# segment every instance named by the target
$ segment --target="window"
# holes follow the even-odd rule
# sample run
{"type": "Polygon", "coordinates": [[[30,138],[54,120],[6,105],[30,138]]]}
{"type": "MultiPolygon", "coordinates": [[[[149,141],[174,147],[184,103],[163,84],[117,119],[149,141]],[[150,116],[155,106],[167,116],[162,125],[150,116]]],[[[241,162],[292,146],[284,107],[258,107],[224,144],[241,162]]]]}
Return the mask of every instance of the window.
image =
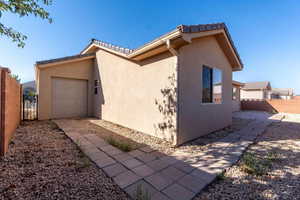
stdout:
{"type": "Polygon", "coordinates": [[[211,68],[204,66],[203,65],[202,78],[202,83],[203,87],[202,94],[202,102],[204,103],[208,103],[212,102],[212,70],[211,68]]]}
{"type": "Polygon", "coordinates": [[[94,94],[97,95],[98,93],[99,82],[100,81],[96,80],[94,82],[94,94]]]}
{"type": "Polygon", "coordinates": [[[232,90],[232,100],[238,100],[238,95],[237,97],[238,93],[237,95],[237,89],[238,91],[237,87],[233,87],[232,90]]]}
{"type": "Polygon", "coordinates": [[[216,68],[212,68],[205,66],[203,66],[202,77],[202,84],[203,88],[202,95],[202,103],[222,103],[222,71],[216,68]]]}

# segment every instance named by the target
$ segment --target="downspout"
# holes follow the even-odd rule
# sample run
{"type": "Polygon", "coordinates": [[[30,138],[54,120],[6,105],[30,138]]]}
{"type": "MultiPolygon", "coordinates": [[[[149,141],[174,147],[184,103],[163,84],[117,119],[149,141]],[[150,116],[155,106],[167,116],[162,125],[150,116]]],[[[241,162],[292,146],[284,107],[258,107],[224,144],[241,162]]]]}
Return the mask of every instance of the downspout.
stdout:
{"type": "Polygon", "coordinates": [[[167,41],[166,39],[166,44],[167,48],[173,56],[175,56],[175,74],[176,86],[175,90],[176,94],[176,140],[174,141],[172,141],[175,146],[178,144],[178,139],[179,123],[179,91],[178,87],[179,83],[179,52],[172,47],[171,42],[169,38],[167,41]]]}

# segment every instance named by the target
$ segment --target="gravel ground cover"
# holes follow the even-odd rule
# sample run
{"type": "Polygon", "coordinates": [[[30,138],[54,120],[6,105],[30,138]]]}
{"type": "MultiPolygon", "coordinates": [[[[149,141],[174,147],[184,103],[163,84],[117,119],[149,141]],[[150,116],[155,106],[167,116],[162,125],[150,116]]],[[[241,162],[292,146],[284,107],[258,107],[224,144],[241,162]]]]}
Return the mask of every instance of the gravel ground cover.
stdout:
{"type": "Polygon", "coordinates": [[[119,126],[114,124],[113,126],[105,126],[101,124],[97,124],[103,121],[101,120],[96,120],[93,118],[74,118],[72,119],[64,119],[58,120],[64,124],[68,127],[72,127],[72,129],[80,134],[95,134],[105,140],[109,143],[110,140],[113,140],[121,142],[125,144],[128,144],[133,150],[139,148],[143,147],[146,145],[145,144],[138,140],[134,140],[129,137],[127,137],[126,133],[125,128],[119,126]]]}
{"type": "Polygon", "coordinates": [[[109,178],[83,155],[73,143],[57,128],[55,124],[49,121],[41,121],[37,122],[27,122],[18,128],[8,153],[5,158],[0,159],[0,199],[19,199],[89,199],[126,200],[130,198],[109,178]]]}
{"type": "Polygon", "coordinates": [[[197,151],[201,151],[204,149],[209,148],[210,144],[224,137],[233,132],[241,129],[247,126],[248,123],[253,120],[247,119],[243,119],[233,118],[232,126],[226,128],[212,133],[208,135],[201,137],[198,139],[187,143],[183,145],[176,148],[169,142],[156,137],[151,136],[125,127],[120,126],[110,122],[102,120],[89,120],[89,122],[114,132],[115,133],[136,142],[136,143],[145,144],[150,147],[168,155],[172,153],[177,149],[183,149],[190,152],[197,151]]]}
{"type": "MultiPolygon", "coordinates": [[[[154,149],[163,153],[168,154],[174,151],[174,147],[173,147],[172,143],[169,142],[165,140],[142,133],[138,131],[121,126],[107,121],[101,120],[90,120],[91,123],[98,126],[103,127],[123,137],[140,144],[139,147],[144,146],[148,146],[154,149]]],[[[118,138],[122,140],[124,138],[118,138]]]]}
{"type": "Polygon", "coordinates": [[[195,198],[195,200],[222,199],[250,200],[251,199],[272,200],[283,199],[296,200],[300,199],[300,118],[296,119],[289,115],[282,122],[274,123],[257,139],[256,143],[249,148],[237,165],[234,166],[227,170],[223,176],[220,176],[218,180],[212,184],[195,198]],[[250,168],[254,169],[255,172],[261,172],[259,173],[254,173],[251,169],[249,172],[249,154],[250,156],[250,168]],[[248,169],[244,167],[248,165],[248,169]]]}

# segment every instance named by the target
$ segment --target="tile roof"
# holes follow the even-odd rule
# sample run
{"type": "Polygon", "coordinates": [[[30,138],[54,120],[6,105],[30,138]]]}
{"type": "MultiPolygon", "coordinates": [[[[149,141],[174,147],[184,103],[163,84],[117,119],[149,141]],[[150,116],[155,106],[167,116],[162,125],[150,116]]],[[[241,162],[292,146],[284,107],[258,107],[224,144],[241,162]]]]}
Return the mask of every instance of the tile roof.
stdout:
{"type": "Polygon", "coordinates": [[[114,45],[110,43],[94,39],[93,38],[87,47],[83,49],[81,53],[85,51],[90,45],[95,44],[115,51],[123,54],[128,55],[150,44],[155,42],[172,33],[179,30],[180,32],[185,33],[193,33],[209,31],[224,29],[232,46],[233,50],[234,50],[241,65],[243,65],[243,64],[236,48],[225,23],[216,23],[212,24],[208,24],[190,25],[178,25],[176,29],[161,36],[135,49],[124,48],[117,45],[114,45]]]}
{"type": "Polygon", "coordinates": [[[236,48],[232,38],[227,27],[225,23],[216,23],[212,24],[208,24],[190,25],[181,25],[177,27],[183,33],[193,33],[200,32],[217,30],[224,29],[228,38],[237,57],[242,66],[243,66],[243,64],[238,52],[236,48]]]}
{"type": "Polygon", "coordinates": [[[91,45],[95,44],[111,50],[117,53],[123,54],[125,56],[129,56],[134,53],[143,48],[155,42],[160,40],[165,37],[177,31],[179,31],[182,33],[192,33],[208,31],[224,29],[231,45],[236,54],[241,66],[243,66],[242,62],[229,33],[228,29],[224,23],[217,23],[213,24],[209,24],[189,25],[181,25],[176,28],[176,29],[161,36],[145,44],[140,47],[135,49],[131,49],[118,46],[110,43],[95,39],[92,39],[90,43],[81,51],[79,55],[70,56],[66,57],[36,62],[37,65],[50,63],[62,61],[66,60],[70,60],[75,58],[79,58],[87,56],[89,56],[92,54],[82,54],[84,51],[88,49],[91,45]]]}
{"type": "Polygon", "coordinates": [[[213,24],[207,24],[191,25],[180,25],[176,28],[178,29],[183,33],[191,33],[207,31],[217,30],[221,29],[225,29],[226,27],[227,26],[223,23],[215,23],[213,24]]]}
{"type": "Polygon", "coordinates": [[[286,96],[293,95],[293,89],[289,88],[273,88],[271,92],[272,94],[277,95],[286,96]]]}
{"type": "Polygon", "coordinates": [[[232,81],[233,86],[234,85],[242,86],[246,85],[244,83],[233,80],[232,81]]]}
{"type": "Polygon", "coordinates": [[[37,61],[36,64],[37,65],[47,64],[57,62],[70,60],[78,58],[82,58],[91,56],[95,55],[95,53],[92,53],[88,54],[81,54],[70,56],[63,57],[54,59],[45,60],[41,61],[37,61]]]}
{"type": "Polygon", "coordinates": [[[105,47],[111,49],[120,53],[127,54],[125,55],[129,54],[135,50],[132,49],[121,47],[117,45],[113,45],[113,44],[98,40],[94,39],[93,38],[91,42],[97,44],[97,45],[105,47]]]}
{"type": "Polygon", "coordinates": [[[251,82],[245,83],[244,87],[243,88],[244,90],[248,90],[263,89],[268,89],[266,88],[270,87],[270,83],[267,81],[263,81],[261,82],[251,82]]]}

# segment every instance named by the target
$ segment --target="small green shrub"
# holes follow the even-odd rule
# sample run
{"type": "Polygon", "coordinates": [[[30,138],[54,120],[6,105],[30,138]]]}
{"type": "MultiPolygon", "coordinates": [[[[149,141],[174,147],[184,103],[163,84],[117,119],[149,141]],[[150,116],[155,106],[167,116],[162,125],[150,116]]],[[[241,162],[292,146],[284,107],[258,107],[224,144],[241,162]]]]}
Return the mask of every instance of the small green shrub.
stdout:
{"type": "Polygon", "coordinates": [[[276,159],[278,159],[276,154],[274,152],[270,153],[269,152],[265,158],[260,158],[253,153],[246,152],[248,153],[245,153],[242,159],[241,167],[243,171],[248,172],[246,173],[253,174],[259,176],[265,175],[270,169],[272,165],[272,162],[276,159]]]}
{"type": "Polygon", "coordinates": [[[151,200],[151,197],[148,191],[147,190],[143,190],[142,185],[138,185],[137,187],[136,194],[136,200],[151,200]]]}
{"type": "Polygon", "coordinates": [[[123,141],[119,141],[113,138],[114,137],[109,137],[107,140],[108,143],[113,146],[125,152],[130,152],[132,149],[133,151],[133,149],[132,145],[123,141]]]}
{"type": "Polygon", "coordinates": [[[81,161],[77,162],[77,167],[76,165],[77,169],[79,169],[86,168],[92,165],[91,164],[91,163],[89,159],[85,156],[81,157],[80,156],[80,160],[81,161]]]}
{"type": "Polygon", "coordinates": [[[268,152],[266,158],[268,160],[271,162],[276,161],[280,159],[279,156],[280,155],[275,152],[268,152]]]}
{"type": "Polygon", "coordinates": [[[225,171],[223,171],[223,172],[218,174],[217,177],[218,180],[225,180],[226,178],[225,171]]]}

